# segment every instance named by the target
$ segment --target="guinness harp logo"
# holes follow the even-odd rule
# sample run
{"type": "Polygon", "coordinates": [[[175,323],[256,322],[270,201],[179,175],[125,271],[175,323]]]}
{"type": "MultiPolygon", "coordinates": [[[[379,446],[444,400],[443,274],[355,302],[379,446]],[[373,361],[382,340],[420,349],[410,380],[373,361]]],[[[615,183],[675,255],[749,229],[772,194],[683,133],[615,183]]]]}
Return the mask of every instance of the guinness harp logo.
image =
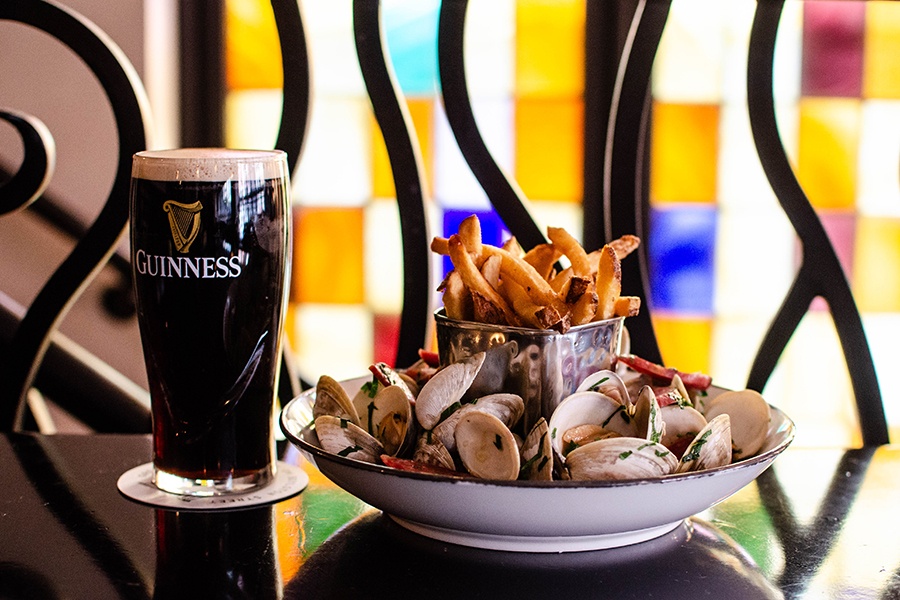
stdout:
{"type": "Polygon", "coordinates": [[[163,202],[163,210],[167,213],[173,240],[178,251],[186,254],[199,232],[200,220],[200,212],[202,205],[200,201],[189,204],[180,203],[170,200],[163,202]]]}

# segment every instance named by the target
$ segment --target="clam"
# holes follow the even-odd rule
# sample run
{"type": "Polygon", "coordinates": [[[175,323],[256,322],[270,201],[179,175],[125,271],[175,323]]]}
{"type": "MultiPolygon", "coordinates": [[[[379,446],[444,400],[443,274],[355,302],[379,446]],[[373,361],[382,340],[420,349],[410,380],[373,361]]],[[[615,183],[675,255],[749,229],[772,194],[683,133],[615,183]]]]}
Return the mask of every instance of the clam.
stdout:
{"type": "Polygon", "coordinates": [[[596,441],[572,450],[566,457],[565,464],[572,480],[622,480],[664,476],[674,472],[678,463],[674,455],[661,444],[644,439],[629,437],[616,437],[596,441]]]}
{"type": "Polygon", "coordinates": [[[360,427],[347,420],[331,415],[323,415],[315,418],[315,428],[322,448],[326,451],[336,455],[373,463],[377,463],[379,457],[385,453],[383,445],[375,438],[360,427]]]}
{"type": "Polygon", "coordinates": [[[446,411],[460,402],[463,396],[471,385],[485,360],[485,352],[480,352],[459,362],[448,365],[439,371],[422,387],[416,400],[415,409],[415,416],[420,425],[427,430],[433,429],[445,415],[446,411]]]}
{"type": "Polygon", "coordinates": [[[348,420],[353,423],[359,425],[359,416],[349,396],[342,386],[334,379],[326,375],[322,375],[317,382],[315,401],[313,408],[313,418],[325,415],[329,415],[348,420]]]}
{"type": "Polygon", "coordinates": [[[524,440],[520,451],[522,464],[520,472],[523,479],[534,480],[553,480],[553,467],[552,448],[550,442],[549,427],[545,419],[541,417],[524,440]]]}
{"type": "Polygon", "coordinates": [[[518,351],[518,345],[516,341],[510,341],[503,344],[492,347],[486,351],[483,364],[465,394],[465,399],[469,400],[501,391],[504,386],[511,361],[518,351]]]}
{"type": "Polygon", "coordinates": [[[455,438],[460,459],[468,472],[479,478],[498,480],[514,480],[518,477],[520,466],[520,454],[514,437],[508,427],[494,415],[479,411],[469,411],[460,419],[455,432],[455,438]]]}
{"type": "Polygon", "coordinates": [[[707,425],[707,419],[694,408],[677,404],[671,404],[660,409],[661,417],[665,424],[664,434],[661,439],[661,443],[679,456],[683,454],[686,448],[700,431],[707,425]]]}
{"type": "Polygon", "coordinates": [[[650,386],[643,386],[639,394],[637,402],[635,404],[634,415],[635,425],[637,429],[638,437],[644,437],[649,440],[661,443],[665,430],[665,424],[656,394],[650,386]]]}
{"type": "Polygon", "coordinates": [[[456,466],[449,450],[438,439],[431,435],[431,432],[423,432],[418,438],[415,450],[413,454],[413,459],[428,465],[436,466],[452,470],[456,470],[456,466]]]}
{"type": "Polygon", "coordinates": [[[631,410],[631,402],[629,393],[623,380],[615,372],[608,370],[600,370],[587,376],[578,387],[575,391],[593,391],[602,393],[616,400],[631,410]]]}
{"type": "Polygon", "coordinates": [[[636,429],[634,421],[627,411],[626,407],[607,395],[592,391],[583,391],[574,393],[563,400],[551,416],[549,423],[552,447],[560,457],[564,457],[572,447],[563,446],[563,439],[568,431],[576,427],[584,425],[598,426],[605,431],[628,437],[636,437],[636,429]]]}
{"type": "Polygon", "coordinates": [[[729,415],[723,413],[714,418],[697,434],[680,459],[677,469],[677,473],[710,469],[730,464],[732,460],[732,435],[729,415]]]}
{"type": "Polygon", "coordinates": [[[361,425],[373,436],[383,444],[385,452],[393,457],[413,445],[415,438],[415,431],[412,406],[408,399],[407,391],[396,385],[391,385],[382,389],[367,403],[365,414],[361,416],[361,425]]]}
{"type": "Polygon", "coordinates": [[[709,402],[706,407],[706,418],[712,420],[723,413],[731,416],[731,433],[733,441],[733,459],[737,460],[755,455],[761,448],[767,436],[771,417],[769,405],[758,392],[749,389],[740,391],[728,391],[723,393],[709,402]]]}

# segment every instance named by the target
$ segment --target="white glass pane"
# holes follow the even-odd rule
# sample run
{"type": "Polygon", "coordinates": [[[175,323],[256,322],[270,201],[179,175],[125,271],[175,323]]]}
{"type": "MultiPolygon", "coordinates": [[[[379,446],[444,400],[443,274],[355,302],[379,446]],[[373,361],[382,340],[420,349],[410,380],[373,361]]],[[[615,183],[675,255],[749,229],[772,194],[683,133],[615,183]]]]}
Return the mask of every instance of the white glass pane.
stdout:
{"type": "Polygon", "coordinates": [[[310,57],[313,91],[317,94],[332,95],[367,96],[357,58],[353,30],[352,3],[329,0],[303,0],[301,4],[310,57]]]}
{"type": "Polygon", "coordinates": [[[364,375],[373,359],[373,319],[368,309],[360,305],[299,304],[291,307],[295,317],[293,321],[295,329],[291,337],[300,374],[309,381],[316,381],[320,375],[326,374],[338,380],[364,375]]]}
{"type": "Polygon", "coordinates": [[[796,272],[795,257],[797,249],[794,232],[783,213],[778,209],[723,210],[719,213],[716,250],[716,279],[714,303],[716,314],[727,316],[760,316],[773,315],[782,302],[796,272]]]}
{"type": "Polygon", "coordinates": [[[226,145],[231,148],[251,148],[266,149],[274,147],[279,128],[282,111],[282,90],[252,90],[232,91],[227,94],[225,103],[226,145]]]}
{"type": "Polygon", "coordinates": [[[900,216],[900,176],[897,171],[900,167],[900,101],[883,101],[867,100],[862,103],[862,117],[858,169],[858,193],[857,204],[861,214],[876,216],[900,216]]]}
{"type": "Polygon", "coordinates": [[[294,180],[295,200],[304,205],[331,206],[361,206],[371,197],[371,115],[367,100],[347,98],[321,96],[313,101],[309,130],[297,173],[294,180]]]}
{"type": "Polygon", "coordinates": [[[502,97],[511,97],[514,91],[514,72],[515,0],[478,0],[469,2],[466,14],[466,26],[464,38],[464,49],[467,84],[471,98],[502,97]]]}
{"type": "Polygon", "coordinates": [[[403,283],[403,262],[399,216],[396,201],[381,199],[372,202],[365,208],[364,239],[364,261],[366,300],[373,312],[381,314],[396,314],[402,311],[403,283]]]}

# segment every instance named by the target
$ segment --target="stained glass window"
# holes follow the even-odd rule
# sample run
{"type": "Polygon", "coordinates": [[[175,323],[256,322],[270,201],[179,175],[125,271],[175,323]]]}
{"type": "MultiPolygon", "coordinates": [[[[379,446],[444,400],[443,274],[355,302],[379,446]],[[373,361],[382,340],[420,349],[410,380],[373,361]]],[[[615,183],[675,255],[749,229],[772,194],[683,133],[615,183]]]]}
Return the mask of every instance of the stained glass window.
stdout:
{"type": "MultiPolygon", "coordinates": [[[[654,67],[650,195],[652,207],[649,249],[655,322],[665,361],[684,369],[708,371],[726,387],[743,387],[756,348],[791,283],[802,251],[758,164],[746,112],[745,67],[755,0],[674,0],[654,67]]],[[[856,296],[875,358],[894,437],[900,436],[900,394],[888,384],[900,328],[900,50],[900,5],[890,2],[796,1],[785,4],[776,51],[775,95],[780,134],[795,171],[834,244],[856,296]]],[[[313,66],[312,118],[304,154],[294,180],[296,239],[291,305],[291,339],[306,379],[323,373],[346,378],[364,373],[370,361],[392,357],[402,296],[399,235],[390,167],[355,58],[350,1],[301,0],[313,66]]],[[[466,33],[467,73],[478,126],[497,161],[520,184],[536,222],[581,232],[585,0],[470,0],[466,33]]],[[[435,38],[439,0],[382,0],[383,23],[394,69],[406,98],[422,154],[433,234],[448,234],[467,214],[478,213],[492,242],[507,235],[457,149],[438,96],[435,38]]],[[[765,394],[802,424],[797,444],[858,444],[849,380],[826,305],[816,301],[784,355],[765,394]]],[[[280,109],[280,78],[271,9],[265,0],[228,0],[228,144],[236,146],[272,146],[280,109]]]]}

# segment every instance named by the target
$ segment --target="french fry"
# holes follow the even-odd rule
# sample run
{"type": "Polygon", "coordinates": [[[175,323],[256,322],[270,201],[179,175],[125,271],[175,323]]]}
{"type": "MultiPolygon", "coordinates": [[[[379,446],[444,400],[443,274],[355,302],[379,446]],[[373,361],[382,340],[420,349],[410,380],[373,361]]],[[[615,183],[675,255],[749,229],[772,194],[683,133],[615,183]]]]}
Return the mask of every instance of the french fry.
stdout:
{"type": "Polygon", "coordinates": [[[528,263],[532,265],[541,277],[546,280],[549,280],[555,264],[562,255],[562,251],[554,245],[545,243],[536,245],[524,255],[523,259],[528,263]]]}
{"type": "Polygon", "coordinates": [[[621,264],[614,249],[609,245],[605,245],[601,250],[598,267],[596,286],[596,291],[598,295],[598,304],[594,320],[601,320],[613,317],[615,304],[621,293],[621,264]]]}
{"type": "Polygon", "coordinates": [[[430,248],[434,253],[445,256],[449,256],[449,247],[447,238],[439,237],[435,236],[430,244],[430,248]]]}
{"type": "Polygon", "coordinates": [[[481,272],[485,279],[494,289],[499,291],[500,279],[500,273],[502,260],[499,256],[493,255],[488,257],[481,266],[481,272]]]}
{"type": "Polygon", "coordinates": [[[586,252],[576,239],[563,228],[548,227],[548,237],[562,252],[570,261],[574,275],[581,277],[589,277],[591,274],[591,266],[586,252]]]}
{"type": "Polygon", "coordinates": [[[485,300],[502,312],[508,325],[521,324],[520,320],[507,303],[489,283],[478,269],[459,236],[455,234],[448,239],[449,253],[455,269],[459,271],[461,279],[473,294],[473,299],[478,299],[474,294],[478,294],[485,300]]]}
{"type": "Polygon", "coordinates": [[[616,254],[620,261],[626,257],[640,245],[640,238],[634,235],[626,234],[615,240],[608,243],[615,250],[616,254]]]}
{"type": "Polygon", "coordinates": [[[438,289],[443,293],[443,302],[446,314],[450,318],[460,320],[471,320],[474,316],[473,303],[470,291],[462,281],[459,271],[453,269],[446,277],[438,289]]]}
{"type": "Polygon", "coordinates": [[[620,296],[616,301],[614,307],[614,312],[615,316],[627,317],[639,315],[641,303],[641,298],[634,296],[620,296]]]}
{"type": "Polygon", "coordinates": [[[462,221],[459,226],[458,234],[467,251],[472,254],[477,265],[478,259],[482,253],[482,235],[480,221],[477,216],[473,214],[462,221]]]}
{"type": "Polygon", "coordinates": [[[515,256],[524,257],[526,253],[519,243],[515,236],[512,236],[506,240],[501,247],[503,249],[509,252],[515,256]]]}
{"type": "Polygon", "coordinates": [[[640,238],[628,234],[612,241],[599,250],[587,253],[574,237],[563,228],[547,228],[549,243],[539,244],[526,253],[514,236],[510,237],[499,247],[483,243],[481,225],[475,214],[461,222],[458,232],[448,238],[436,237],[431,240],[431,251],[449,256],[455,267],[438,288],[443,294],[447,315],[452,318],[554,330],[565,332],[570,327],[617,316],[624,317],[637,315],[640,309],[640,298],[621,295],[621,260],[639,247],[640,238]],[[563,255],[571,265],[556,274],[556,266],[563,255]]]}

